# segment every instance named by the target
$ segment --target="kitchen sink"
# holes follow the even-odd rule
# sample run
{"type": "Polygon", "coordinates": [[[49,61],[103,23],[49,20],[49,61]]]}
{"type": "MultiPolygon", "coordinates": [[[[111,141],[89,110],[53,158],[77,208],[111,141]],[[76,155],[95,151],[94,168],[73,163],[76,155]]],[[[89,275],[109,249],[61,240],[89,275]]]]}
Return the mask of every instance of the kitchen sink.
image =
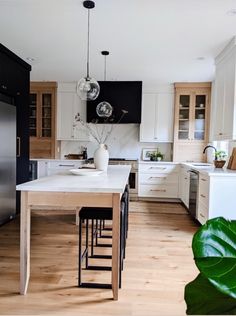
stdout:
{"type": "Polygon", "coordinates": [[[200,163],[192,163],[190,164],[194,167],[203,169],[204,168],[210,168],[214,167],[214,165],[209,163],[204,163],[198,162],[200,163]]]}
{"type": "Polygon", "coordinates": [[[203,163],[199,162],[201,163],[190,163],[194,166],[205,166],[212,167],[213,165],[209,163],[203,163]]]}

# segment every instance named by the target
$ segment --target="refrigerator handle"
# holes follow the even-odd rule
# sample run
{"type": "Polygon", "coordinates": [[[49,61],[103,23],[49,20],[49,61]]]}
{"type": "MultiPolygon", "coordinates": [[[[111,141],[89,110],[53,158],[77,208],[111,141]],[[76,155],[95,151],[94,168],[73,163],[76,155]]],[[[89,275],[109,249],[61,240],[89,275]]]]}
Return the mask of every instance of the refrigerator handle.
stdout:
{"type": "Polygon", "coordinates": [[[21,155],[21,138],[19,137],[17,137],[17,152],[16,157],[20,157],[21,155]]]}

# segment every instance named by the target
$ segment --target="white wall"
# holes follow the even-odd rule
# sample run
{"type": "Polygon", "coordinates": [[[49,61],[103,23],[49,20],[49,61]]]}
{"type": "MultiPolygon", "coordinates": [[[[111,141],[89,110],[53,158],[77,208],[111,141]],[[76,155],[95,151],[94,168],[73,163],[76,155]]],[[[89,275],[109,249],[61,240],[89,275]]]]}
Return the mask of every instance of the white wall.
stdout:
{"type": "MultiPolygon", "coordinates": [[[[106,144],[108,145],[109,154],[111,158],[120,158],[141,159],[142,148],[158,148],[165,156],[164,161],[172,161],[172,144],[168,143],[139,143],[139,124],[120,124],[118,125],[114,125],[114,128],[106,144]]],[[[94,141],[88,142],[66,141],[61,141],[61,158],[63,159],[66,154],[72,153],[76,154],[81,152],[81,146],[87,147],[88,151],[88,157],[93,157],[94,152],[99,145],[94,141]]],[[[98,126],[102,129],[102,124],[98,126]]]]}

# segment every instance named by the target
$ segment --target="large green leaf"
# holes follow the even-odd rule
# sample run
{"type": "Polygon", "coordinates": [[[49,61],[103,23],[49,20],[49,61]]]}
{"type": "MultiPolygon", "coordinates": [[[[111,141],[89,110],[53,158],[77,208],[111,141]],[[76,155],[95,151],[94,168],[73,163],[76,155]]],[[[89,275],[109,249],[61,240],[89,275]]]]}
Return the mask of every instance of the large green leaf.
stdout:
{"type": "Polygon", "coordinates": [[[233,298],[220,292],[200,273],[197,278],[193,281],[186,285],[185,290],[185,300],[187,305],[187,309],[186,313],[189,315],[236,315],[236,299],[233,298]]]}
{"type": "Polygon", "coordinates": [[[192,245],[195,262],[201,273],[221,292],[229,295],[234,298],[236,298],[236,221],[228,221],[221,217],[218,217],[210,220],[198,230],[194,236],[192,245]]]}

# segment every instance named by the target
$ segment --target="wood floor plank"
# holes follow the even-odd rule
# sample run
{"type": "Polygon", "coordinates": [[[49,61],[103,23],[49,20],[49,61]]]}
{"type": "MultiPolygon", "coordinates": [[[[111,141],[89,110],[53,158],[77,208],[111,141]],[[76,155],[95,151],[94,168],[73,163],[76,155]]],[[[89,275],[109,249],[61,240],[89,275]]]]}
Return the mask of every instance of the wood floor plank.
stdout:
{"type": "MultiPolygon", "coordinates": [[[[130,202],[130,215],[128,236],[122,283],[122,288],[119,293],[119,301],[113,301],[111,290],[77,288],[78,228],[75,224],[75,211],[36,210],[32,212],[31,257],[31,276],[27,296],[19,296],[19,218],[0,228],[0,315],[75,315],[90,316],[94,315],[125,316],[184,315],[186,307],[184,300],[184,286],[198,275],[192,256],[191,243],[193,234],[198,228],[181,205],[176,203],[142,202],[130,202]]],[[[110,282],[111,276],[110,272],[92,271],[83,271],[83,276],[87,280],[99,282],[110,282]]],[[[102,248],[98,251],[110,254],[111,249],[102,248]]],[[[110,261],[103,261],[109,265],[110,261]]]]}

